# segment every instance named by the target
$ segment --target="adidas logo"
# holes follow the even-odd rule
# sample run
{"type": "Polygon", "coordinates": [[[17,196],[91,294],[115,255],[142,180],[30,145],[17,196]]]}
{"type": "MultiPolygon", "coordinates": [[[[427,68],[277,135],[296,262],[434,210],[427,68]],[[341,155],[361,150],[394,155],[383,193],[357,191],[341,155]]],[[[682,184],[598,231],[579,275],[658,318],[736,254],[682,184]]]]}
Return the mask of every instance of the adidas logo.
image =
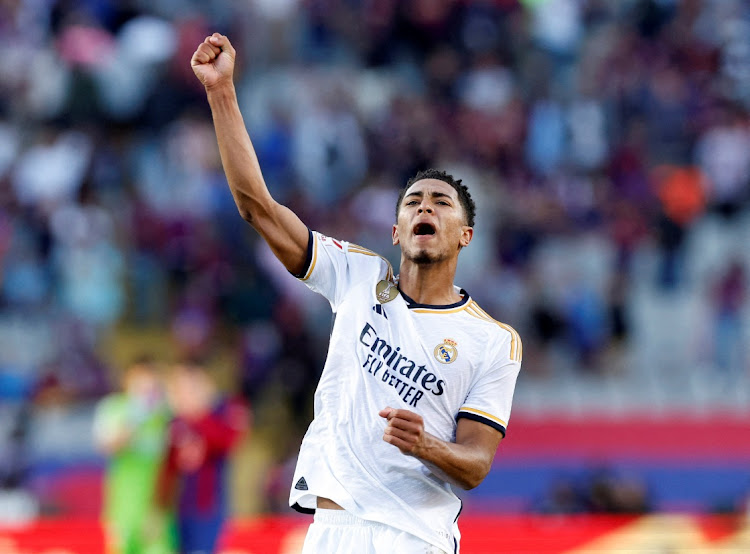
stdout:
{"type": "Polygon", "coordinates": [[[301,477],[297,482],[294,487],[295,489],[300,490],[306,491],[308,490],[308,486],[304,477],[301,477]]]}

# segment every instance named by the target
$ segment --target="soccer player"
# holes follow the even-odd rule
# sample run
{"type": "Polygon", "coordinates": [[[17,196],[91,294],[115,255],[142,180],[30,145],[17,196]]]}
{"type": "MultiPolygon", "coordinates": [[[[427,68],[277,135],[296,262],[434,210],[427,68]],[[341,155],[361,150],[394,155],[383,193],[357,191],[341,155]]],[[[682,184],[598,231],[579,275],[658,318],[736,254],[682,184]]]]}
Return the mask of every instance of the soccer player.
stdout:
{"type": "Polygon", "coordinates": [[[388,261],[364,248],[311,231],[292,211],[274,200],[266,186],[239,109],[233,83],[235,51],[226,36],[215,33],[197,47],[190,64],[204,86],[212,113],[224,170],[240,213],[258,232],[289,271],[328,299],[336,315],[328,355],[315,395],[315,415],[302,444],[289,500],[296,509],[316,513],[305,540],[303,553],[417,553],[458,552],[459,536],[457,521],[462,506],[450,485],[471,490],[486,477],[506,428],[522,353],[521,341],[513,329],[490,318],[467,293],[453,284],[459,253],[472,242],[475,207],[466,187],[443,172],[429,170],[410,180],[398,199],[392,242],[401,248],[400,274],[396,277],[388,261]]]}
{"type": "Polygon", "coordinates": [[[228,511],[229,493],[226,474],[230,455],[245,432],[249,421],[248,409],[241,401],[221,396],[207,369],[199,363],[179,364],[171,370],[167,385],[167,395],[174,417],[169,426],[166,457],[158,484],[159,499],[163,506],[176,508],[179,551],[184,554],[211,554],[215,552],[228,511]]]}
{"type": "Polygon", "coordinates": [[[170,415],[163,397],[158,369],[153,361],[144,357],[131,364],[125,371],[122,392],[109,395],[98,403],[94,420],[94,439],[97,446],[108,458],[108,462],[105,482],[104,517],[110,552],[120,554],[170,554],[176,551],[173,515],[172,511],[162,509],[156,499],[157,480],[165,451],[167,427],[170,415]]]}

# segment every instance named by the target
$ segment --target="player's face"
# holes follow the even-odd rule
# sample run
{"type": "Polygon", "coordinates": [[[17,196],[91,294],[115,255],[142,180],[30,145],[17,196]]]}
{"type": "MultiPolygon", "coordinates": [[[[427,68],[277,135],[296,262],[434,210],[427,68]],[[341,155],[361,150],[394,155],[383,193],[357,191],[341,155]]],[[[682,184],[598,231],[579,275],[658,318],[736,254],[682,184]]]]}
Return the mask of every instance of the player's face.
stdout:
{"type": "Polygon", "coordinates": [[[472,228],[466,225],[464,212],[455,189],[447,183],[436,179],[425,179],[416,182],[407,190],[401,202],[397,223],[393,227],[393,245],[399,244],[406,259],[417,264],[432,264],[457,256],[460,247],[467,246],[471,239],[473,232],[472,228]]]}

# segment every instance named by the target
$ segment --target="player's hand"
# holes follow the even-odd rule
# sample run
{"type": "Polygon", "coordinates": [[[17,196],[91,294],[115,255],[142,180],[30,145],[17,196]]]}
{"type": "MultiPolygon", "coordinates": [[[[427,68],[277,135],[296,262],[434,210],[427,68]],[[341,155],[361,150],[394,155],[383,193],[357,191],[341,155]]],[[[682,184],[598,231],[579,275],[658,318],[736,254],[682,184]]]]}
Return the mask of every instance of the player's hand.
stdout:
{"type": "Polygon", "coordinates": [[[395,409],[390,407],[386,407],[379,412],[380,417],[386,418],[387,423],[383,437],[384,441],[397,447],[401,452],[405,454],[419,457],[422,450],[425,446],[426,436],[423,419],[419,414],[403,409],[395,409]]]}
{"type": "Polygon", "coordinates": [[[206,88],[211,88],[223,83],[232,81],[236,52],[227,37],[218,33],[208,36],[198,47],[191,58],[191,66],[196,76],[206,88]]]}

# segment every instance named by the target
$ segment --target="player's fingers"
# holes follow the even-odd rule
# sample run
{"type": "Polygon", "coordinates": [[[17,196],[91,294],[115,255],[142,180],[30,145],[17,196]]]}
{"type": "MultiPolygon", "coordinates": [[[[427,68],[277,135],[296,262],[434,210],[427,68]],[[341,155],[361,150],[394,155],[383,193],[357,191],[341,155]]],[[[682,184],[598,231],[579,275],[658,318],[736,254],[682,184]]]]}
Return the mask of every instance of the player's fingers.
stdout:
{"type": "Polygon", "coordinates": [[[215,54],[213,55],[218,55],[222,50],[220,46],[213,44],[212,40],[213,36],[209,36],[204,39],[204,42],[200,45],[202,46],[206,46],[211,49],[211,51],[215,54]]]}
{"type": "Polygon", "coordinates": [[[384,418],[388,418],[388,417],[393,410],[390,406],[387,406],[379,411],[379,416],[384,418]]]}
{"type": "Polygon", "coordinates": [[[211,60],[215,59],[221,51],[220,49],[213,46],[204,42],[199,45],[197,51],[202,53],[208,56],[210,61],[211,60]]]}
{"type": "Polygon", "coordinates": [[[389,420],[388,426],[394,428],[398,429],[412,433],[418,434],[421,429],[421,425],[415,422],[405,420],[398,418],[394,418],[389,420]]]}
{"type": "Polygon", "coordinates": [[[408,410],[402,409],[393,409],[389,417],[392,419],[396,418],[409,421],[413,421],[418,423],[422,423],[422,417],[418,414],[414,412],[408,410]]]}
{"type": "Polygon", "coordinates": [[[223,51],[229,53],[233,58],[235,54],[235,51],[231,43],[227,37],[219,33],[214,33],[207,39],[210,44],[219,48],[223,51]]]}
{"type": "Polygon", "coordinates": [[[410,451],[414,444],[409,443],[398,437],[391,435],[384,435],[383,438],[384,441],[398,448],[402,451],[410,451]]]}
{"type": "Polygon", "coordinates": [[[414,418],[409,419],[405,417],[391,415],[388,418],[388,424],[398,428],[403,429],[407,431],[419,432],[424,426],[422,422],[422,418],[418,416],[414,418]]]}
{"type": "Polygon", "coordinates": [[[195,51],[191,59],[191,65],[198,65],[205,64],[211,61],[211,56],[204,51],[199,49],[195,51]]]}
{"type": "Polygon", "coordinates": [[[385,429],[384,433],[384,437],[389,436],[397,438],[402,440],[407,443],[412,444],[416,441],[416,435],[409,431],[396,428],[390,426],[385,429]]]}

